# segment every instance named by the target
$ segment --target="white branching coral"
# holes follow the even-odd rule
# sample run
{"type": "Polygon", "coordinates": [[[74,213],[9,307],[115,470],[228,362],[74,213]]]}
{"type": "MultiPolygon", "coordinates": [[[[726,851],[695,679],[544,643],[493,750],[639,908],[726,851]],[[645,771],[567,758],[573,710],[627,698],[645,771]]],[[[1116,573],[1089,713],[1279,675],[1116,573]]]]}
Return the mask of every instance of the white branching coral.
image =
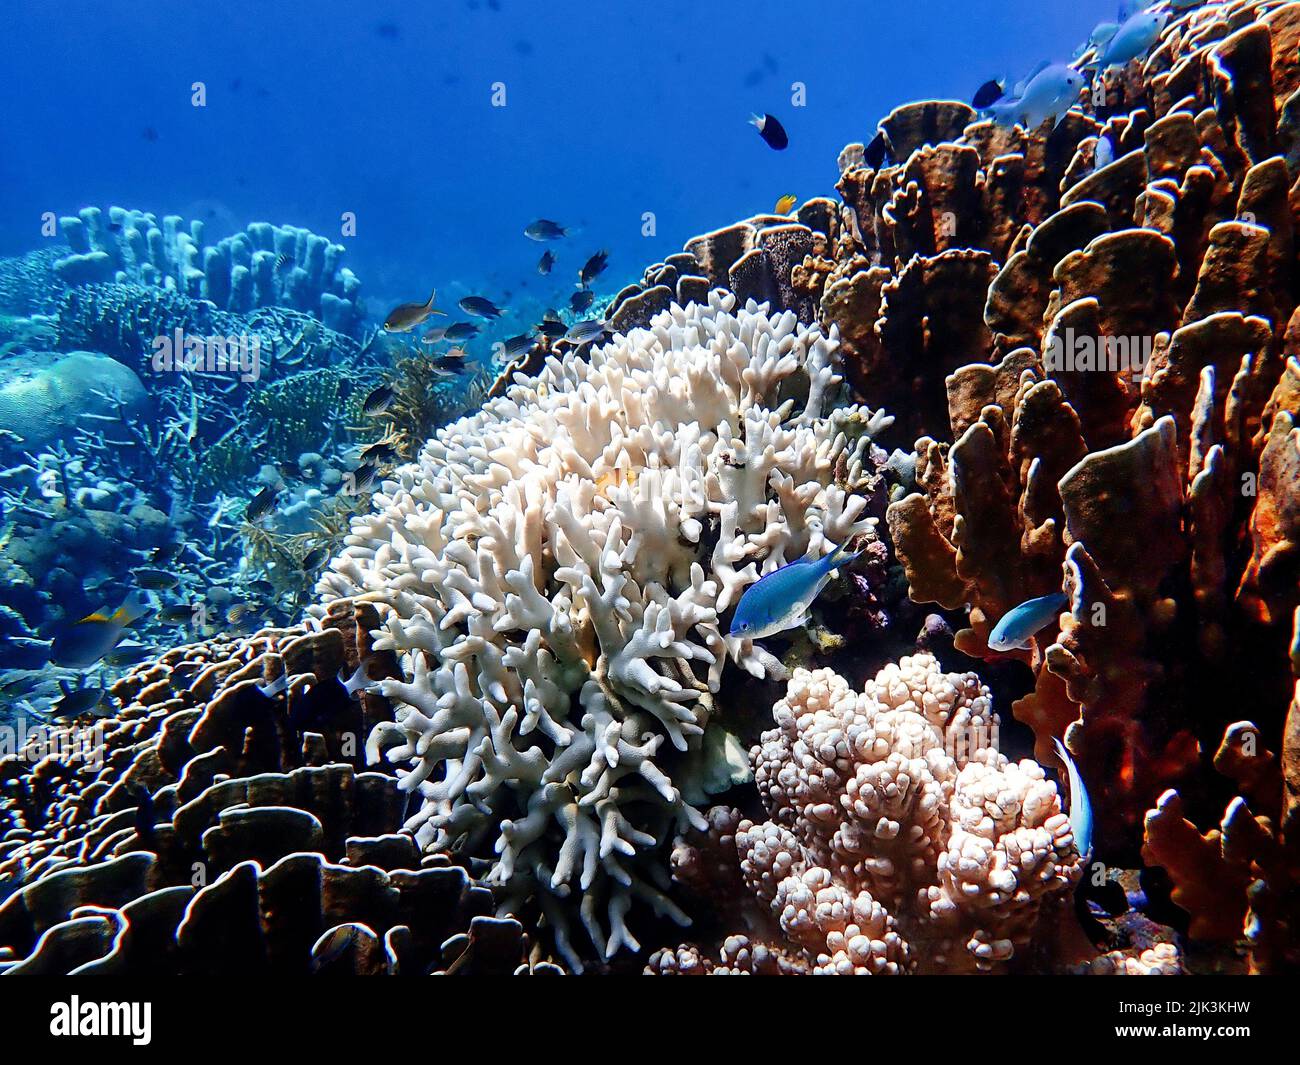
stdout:
{"type": "Polygon", "coordinates": [[[407,679],[383,681],[383,694],[397,702],[396,723],[379,727],[369,739],[369,757],[397,765],[402,787],[423,799],[407,826],[426,849],[495,855],[489,875],[509,908],[535,894],[567,960],[580,963],[568,926],[572,899],[588,934],[604,957],[637,944],[624,919],[634,899],[684,924],[686,916],[667,898],[667,851],[675,829],[704,823],[670,775],[701,743],[728,658],[757,677],[782,670],[776,659],[751,641],[729,638],[720,619],[750,583],[783,564],[875,536],[865,497],[870,435],[889,420],[857,406],[827,412],[839,381],[832,364],[838,339],[752,304],[733,314],[734,296],[718,290],[707,305],[676,306],[581,358],[550,359],[536,379],[518,378],[506,395],[441,431],[375,495],[375,512],[355,520],[346,548],[320,583],[323,602],[346,595],[375,601],[385,618],[375,646],[402,653],[407,679]]]}
{"type": "Polygon", "coordinates": [[[945,674],[931,655],[916,655],[887,666],[858,694],[833,670],[797,670],[773,712],[776,725],[753,751],[755,778],[770,820],[760,824],[742,820],[735,833],[743,875],[751,890],[768,906],[786,938],[806,953],[817,972],[842,974],[988,970],[1007,960],[1032,937],[1043,899],[1075,884],[1082,869],[1056,789],[1035,761],[1010,762],[997,751],[998,723],[988,692],[975,674],[945,674]]]}

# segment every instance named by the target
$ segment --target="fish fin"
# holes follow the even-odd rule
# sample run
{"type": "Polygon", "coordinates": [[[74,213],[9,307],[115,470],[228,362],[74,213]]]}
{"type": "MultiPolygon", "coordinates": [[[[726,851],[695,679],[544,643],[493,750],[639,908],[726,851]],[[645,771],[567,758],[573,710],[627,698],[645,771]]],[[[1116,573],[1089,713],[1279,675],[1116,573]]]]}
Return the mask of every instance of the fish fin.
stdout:
{"type": "Polygon", "coordinates": [[[268,698],[273,698],[285,692],[287,688],[288,680],[288,673],[281,673],[275,680],[263,685],[259,685],[258,689],[262,694],[268,698]]]}
{"type": "Polygon", "coordinates": [[[148,600],[137,590],[129,594],[122,603],[107,620],[115,624],[119,624],[124,627],[132,624],[146,614],[149,609],[148,600]]]}
{"type": "Polygon", "coordinates": [[[763,117],[756,114],[751,113],[748,123],[753,125],[761,131],[763,127],[764,121],[763,117]]]}
{"type": "Polygon", "coordinates": [[[1062,122],[1066,119],[1071,112],[1071,109],[1067,108],[1056,117],[1053,126],[1054,130],[1059,127],[1062,122]]]}
{"type": "Polygon", "coordinates": [[[827,572],[846,567],[860,557],[861,552],[856,552],[849,556],[844,556],[844,544],[838,544],[831,554],[822,559],[821,563],[827,572]]]}
{"type": "Polygon", "coordinates": [[[340,669],[338,679],[345,689],[350,697],[354,696],[357,691],[367,689],[371,683],[368,673],[369,659],[362,659],[349,679],[344,679],[344,669],[340,669]]]}

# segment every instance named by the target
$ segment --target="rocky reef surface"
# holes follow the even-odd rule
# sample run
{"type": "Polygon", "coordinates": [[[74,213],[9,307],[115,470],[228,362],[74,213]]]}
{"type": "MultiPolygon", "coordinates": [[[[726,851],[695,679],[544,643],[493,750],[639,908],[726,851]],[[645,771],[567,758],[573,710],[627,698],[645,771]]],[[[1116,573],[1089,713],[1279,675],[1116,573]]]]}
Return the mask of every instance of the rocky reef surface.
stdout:
{"type": "MultiPolygon", "coordinates": [[[[346,515],[303,617],[252,633],[216,632],[130,667],[112,684],[112,714],[64,721],[0,759],[0,965],[12,972],[242,972],[1065,973],[1291,972],[1300,964],[1300,522],[1300,285],[1295,236],[1300,214],[1300,2],[1229,0],[1176,7],[1150,55],[1101,74],[1060,122],[1031,130],[997,124],[955,100],[904,104],[840,154],[839,198],[813,198],[787,216],[756,216],[697,237],[610,301],[602,340],[539,342],[512,360],[479,410],[455,421],[410,412],[392,430],[411,445],[346,515]],[[729,610],[761,575],[846,542],[865,556],[828,586],[806,626],[760,641],[729,635],[729,610]],[[1022,648],[997,651],[992,628],[1020,603],[1059,592],[1062,609],[1022,648]],[[1097,817],[1090,855],[1072,833],[1054,740],[1075,756],[1097,817]],[[68,744],[94,726],[99,760],[68,754],[68,744]]],[[[43,330],[110,358],[148,312],[297,316],[303,307],[235,296],[236,245],[199,257],[203,235],[177,231],[178,269],[150,271],[130,239],[113,270],[37,253],[30,270],[78,280],[51,303],[23,271],[0,272],[0,291],[25,300],[24,353],[43,330]]],[[[329,342],[367,358],[343,328],[329,342]]],[[[294,238],[296,270],[317,254],[294,238]]]]}

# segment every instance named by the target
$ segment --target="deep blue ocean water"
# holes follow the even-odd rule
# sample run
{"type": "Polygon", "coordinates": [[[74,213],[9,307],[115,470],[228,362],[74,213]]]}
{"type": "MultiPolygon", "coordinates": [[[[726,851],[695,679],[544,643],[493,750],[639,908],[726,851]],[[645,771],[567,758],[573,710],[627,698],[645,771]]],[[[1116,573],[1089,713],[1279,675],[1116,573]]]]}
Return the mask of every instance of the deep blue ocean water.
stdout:
{"type": "Polygon", "coordinates": [[[40,215],[112,204],[206,220],[209,241],[257,220],[303,225],[343,243],[375,311],[438,286],[452,297],[474,289],[503,302],[522,295],[562,304],[584,259],[599,247],[611,250],[610,267],[597,290],[610,293],[694,235],[772,207],[779,196],[833,194],[837,153],[846,142],[870,139],[878,119],[899,103],[916,98],[963,98],[991,75],[1024,73],[1040,59],[1065,59],[1098,21],[1114,16],[1115,0],[960,0],[703,3],[461,0],[355,3],[327,0],[198,3],[173,0],[7,0],[0,8],[0,64],[6,88],[0,136],[0,256],[41,246],[40,215]],[[535,273],[541,246],[521,236],[523,227],[539,215],[578,228],[548,279],[535,273]],[[751,111],[777,114],[791,135],[787,152],[770,150],[746,121],[751,111]],[[357,215],[356,237],[339,236],[344,211],[357,215]],[[207,106],[191,106],[192,84],[204,82],[207,106]],[[795,81],[806,86],[806,107],[790,103],[795,81]],[[493,83],[505,86],[505,107],[492,106],[493,83]],[[645,211],[654,213],[654,236],[643,236],[645,211]]]}

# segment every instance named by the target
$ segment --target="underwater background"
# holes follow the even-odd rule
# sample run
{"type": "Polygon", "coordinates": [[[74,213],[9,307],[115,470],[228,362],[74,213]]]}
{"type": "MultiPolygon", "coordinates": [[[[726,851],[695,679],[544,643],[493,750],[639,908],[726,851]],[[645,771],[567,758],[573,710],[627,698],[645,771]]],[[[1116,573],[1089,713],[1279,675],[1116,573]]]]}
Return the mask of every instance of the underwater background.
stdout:
{"type": "Polygon", "coordinates": [[[0,65],[12,87],[0,130],[0,974],[542,974],[1275,973],[1300,967],[1300,506],[1300,3],[1275,0],[749,4],[416,3],[20,3],[0,12],[0,65]]]}

